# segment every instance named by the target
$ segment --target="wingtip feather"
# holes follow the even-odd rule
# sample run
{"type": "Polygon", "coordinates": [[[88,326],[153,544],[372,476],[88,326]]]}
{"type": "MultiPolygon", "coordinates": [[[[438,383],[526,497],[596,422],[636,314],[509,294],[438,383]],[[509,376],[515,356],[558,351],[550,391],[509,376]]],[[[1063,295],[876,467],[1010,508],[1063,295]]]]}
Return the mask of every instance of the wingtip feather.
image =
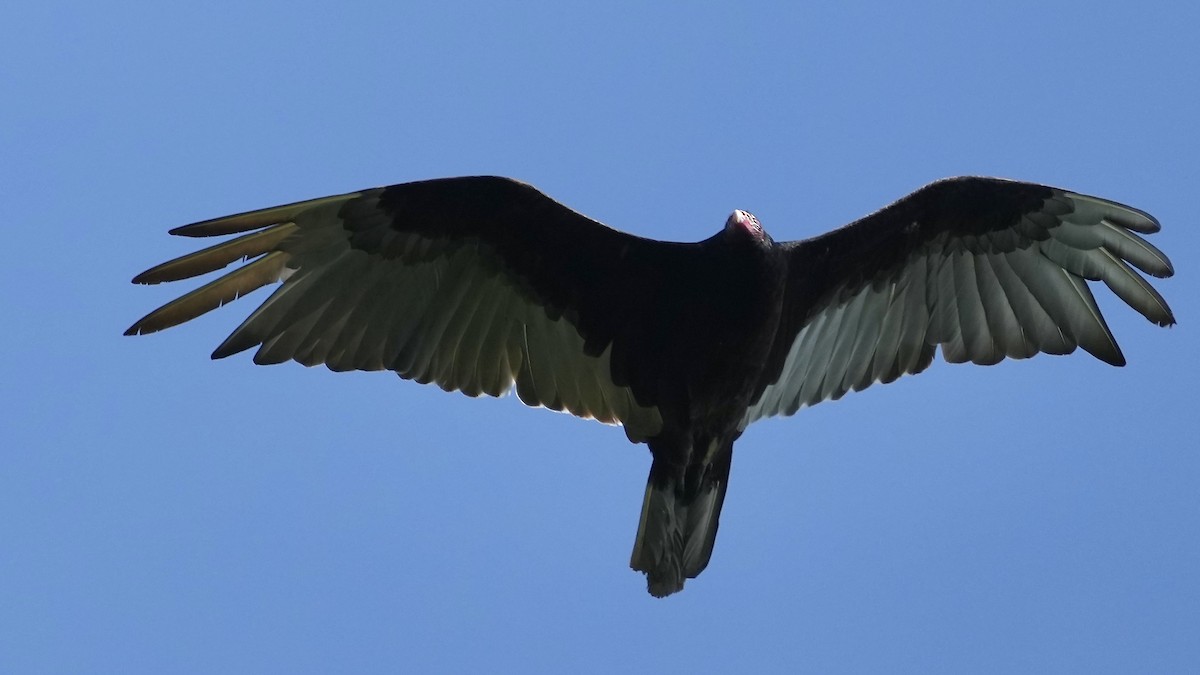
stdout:
{"type": "Polygon", "coordinates": [[[146,334],[160,331],[191,320],[263,286],[278,280],[288,258],[287,254],[277,251],[188,293],[147,314],[129,328],[124,335],[146,334]]]}
{"type": "Polygon", "coordinates": [[[148,285],[191,278],[221,269],[238,260],[245,260],[259,256],[272,250],[281,242],[298,229],[294,223],[286,223],[246,235],[173,259],[142,272],[133,279],[133,283],[148,285]]]}
{"type": "Polygon", "coordinates": [[[244,232],[287,222],[304,212],[322,205],[347,201],[361,195],[361,191],[299,202],[212,219],[197,222],[171,229],[169,233],[176,236],[197,237],[219,236],[244,232]]]}
{"type": "Polygon", "coordinates": [[[1122,227],[1143,234],[1152,234],[1161,231],[1161,223],[1152,215],[1144,211],[1119,202],[1068,191],[1064,191],[1062,195],[1068,198],[1073,203],[1076,212],[1086,216],[1090,214],[1094,217],[1103,217],[1114,221],[1122,227]]]}

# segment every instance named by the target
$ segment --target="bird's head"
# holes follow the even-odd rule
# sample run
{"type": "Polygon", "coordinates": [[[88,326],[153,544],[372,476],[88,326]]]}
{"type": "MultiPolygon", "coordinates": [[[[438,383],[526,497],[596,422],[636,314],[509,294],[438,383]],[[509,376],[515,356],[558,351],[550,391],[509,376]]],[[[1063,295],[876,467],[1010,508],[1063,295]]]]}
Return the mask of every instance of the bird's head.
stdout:
{"type": "Polygon", "coordinates": [[[724,234],[736,241],[746,238],[756,242],[770,243],[770,239],[763,229],[757,218],[751,213],[741,210],[735,210],[727,219],[724,229],[724,234]]]}

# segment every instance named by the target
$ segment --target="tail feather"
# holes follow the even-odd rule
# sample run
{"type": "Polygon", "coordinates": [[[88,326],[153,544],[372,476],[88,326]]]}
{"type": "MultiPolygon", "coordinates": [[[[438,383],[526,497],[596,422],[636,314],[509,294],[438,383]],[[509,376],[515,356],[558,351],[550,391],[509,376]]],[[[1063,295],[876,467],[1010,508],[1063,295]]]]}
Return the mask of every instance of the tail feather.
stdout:
{"type": "Polygon", "coordinates": [[[686,579],[698,576],[706,567],[711,557],[728,482],[731,448],[726,448],[714,458],[714,463],[684,468],[656,459],[652,467],[645,494],[638,532],[631,561],[631,568],[647,573],[648,591],[656,597],[663,597],[682,590],[686,579]]]}

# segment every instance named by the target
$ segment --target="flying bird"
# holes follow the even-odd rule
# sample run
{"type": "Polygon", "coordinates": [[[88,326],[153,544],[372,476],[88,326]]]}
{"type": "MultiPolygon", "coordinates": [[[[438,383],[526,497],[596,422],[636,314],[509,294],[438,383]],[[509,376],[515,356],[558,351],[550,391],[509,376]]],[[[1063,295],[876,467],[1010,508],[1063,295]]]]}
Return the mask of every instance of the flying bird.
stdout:
{"type": "Polygon", "coordinates": [[[502,177],[460,177],[399,184],[259,210],[179,227],[170,233],[190,237],[241,235],[149,269],[132,280],[141,285],[186,279],[249,261],[138,320],[125,334],[152,333],[183,323],[265,285],[283,282],[212,353],[218,359],[256,347],[254,363],[324,364],[332,370],[390,370],[405,378],[474,396],[515,393],[522,402],[622,426],[630,442],[647,444],[652,460],[630,566],[646,574],[650,594],[661,597],[678,591],[709,564],[728,484],[733,445],[751,423],[927,369],[939,347],[946,361],[986,364],[1043,353],[1067,354],[1079,347],[1112,366],[1126,362],[1086,282],[1100,280],[1127,304],[1160,327],[1175,323],[1170,308],[1138,271],[1161,279],[1174,273],[1169,259],[1141,237],[1161,229],[1153,216],[1122,204],[1057,188],[993,178],[963,177],[937,181],[856,222],[807,240],[776,244],[751,213],[735,210],[718,233],[698,243],[662,242],[616,231],[560,204],[528,184],[502,177]]]}

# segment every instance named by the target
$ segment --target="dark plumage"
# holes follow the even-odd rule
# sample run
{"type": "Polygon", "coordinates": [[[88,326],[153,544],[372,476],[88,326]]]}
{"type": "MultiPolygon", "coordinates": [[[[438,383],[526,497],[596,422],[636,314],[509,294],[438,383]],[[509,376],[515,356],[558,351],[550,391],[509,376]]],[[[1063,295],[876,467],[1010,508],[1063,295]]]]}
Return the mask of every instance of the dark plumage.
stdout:
{"type": "Polygon", "coordinates": [[[651,594],[667,596],[703,570],[710,559],[727,486],[733,445],[749,423],[926,369],[940,345],[947,361],[985,364],[1042,353],[1067,354],[1080,347],[1111,365],[1125,362],[1084,280],[1103,281],[1125,302],[1159,326],[1175,323],[1166,302],[1129,264],[1156,278],[1174,273],[1168,258],[1137,235],[1156,232],[1160,225],[1146,213],[1112,202],[1039,185],[984,178],[940,180],[851,225],[808,240],[776,244],[746,212],[735,211],[721,232],[697,244],[660,242],[614,231],[557,203],[529,185],[496,176],[433,180],[378,188],[207,221],[171,230],[180,236],[242,235],[213,247],[160,265],[133,278],[148,285],[196,276],[244,259],[252,261],[140,319],[126,334],[150,333],[180,324],[266,284],[284,281],[215,351],[215,359],[256,347],[255,363],[324,364],[334,370],[391,370],[406,378],[473,395],[499,396],[514,388],[521,401],[624,426],[630,441],[648,443],[653,459],[631,565],[647,574],[651,594]]]}

